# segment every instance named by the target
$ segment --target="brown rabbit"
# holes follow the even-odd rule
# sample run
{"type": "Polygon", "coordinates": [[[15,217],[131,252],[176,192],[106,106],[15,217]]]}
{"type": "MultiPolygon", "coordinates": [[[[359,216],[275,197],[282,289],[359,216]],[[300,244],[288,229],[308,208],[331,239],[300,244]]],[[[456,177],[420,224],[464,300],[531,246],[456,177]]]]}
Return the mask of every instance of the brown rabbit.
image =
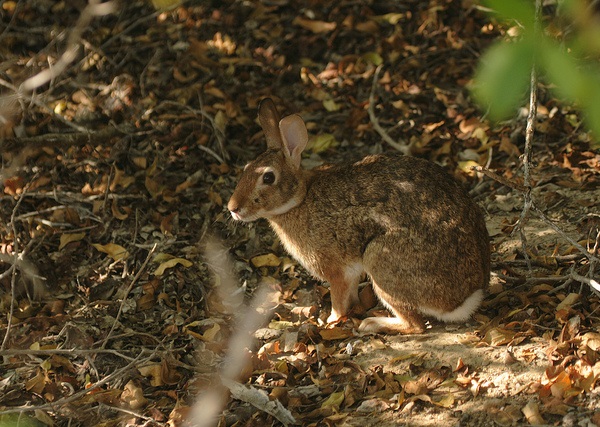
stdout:
{"type": "Polygon", "coordinates": [[[479,208],[458,183],[438,165],[421,159],[397,155],[373,155],[351,164],[307,170],[301,168],[301,154],[309,140],[303,120],[297,114],[280,119],[274,103],[266,98],[259,106],[259,120],[266,136],[268,150],[246,166],[228,206],[234,220],[249,221],[266,218],[290,254],[315,276],[330,283],[332,310],[327,322],[333,322],[346,315],[358,299],[358,284],[365,273],[371,278],[374,291],[382,302],[396,317],[373,317],[363,320],[359,328],[362,332],[419,333],[424,331],[423,314],[449,322],[466,320],[480,304],[489,281],[490,265],[489,239],[482,213],[479,208]]]}

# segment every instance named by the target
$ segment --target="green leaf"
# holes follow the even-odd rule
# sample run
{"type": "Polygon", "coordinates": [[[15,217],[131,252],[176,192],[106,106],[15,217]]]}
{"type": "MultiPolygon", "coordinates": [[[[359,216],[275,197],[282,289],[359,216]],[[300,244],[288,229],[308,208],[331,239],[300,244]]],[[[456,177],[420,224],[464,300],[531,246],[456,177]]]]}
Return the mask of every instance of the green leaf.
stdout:
{"type": "Polygon", "coordinates": [[[595,140],[591,144],[594,149],[600,149],[600,71],[599,73],[589,77],[589,84],[588,91],[590,102],[587,104],[583,105],[586,126],[591,130],[595,140]]]}
{"type": "Polygon", "coordinates": [[[152,0],[152,2],[154,6],[157,10],[168,10],[173,8],[181,4],[183,2],[180,0],[152,0]]]}
{"type": "Polygon", "coordinates": [[[501,42],[491,47],[482,57],[475,75],[472,92],[475,98],[484,108],[489,109],[490,118],[497,120],[503,119],[511,115],[521,103],[527,91],[534,59],[534,44],[524,38],[521,42],[510,44],[501,42]]]}
{"type": "Polygon", "coordinates": [[[324,133],[310,138],[306,150],[316,153],[321,153],[340,144],[335,138],[333,134],[324,133]]]}
{"type": "Polygon", "coordinates": [[[376,52],[366,52],[366,53],[362,55],[362,59],[369,63],[373,64],[373,65],[377,66],[383,63],[383,58],[376,52]]]}
{"type": "Polygon", "coordinates": [[[589,95],[587,88],[589,84],[586,77],[578,65],[576,59],[550,40],[544,40],[539,49],[540,55],[540,64],[548,79],[556,86],[555,91],[561,96],[571,101],[578,100],[584,104],[589,95]]]}
{"type": "Polygon", "coordinates": [[[487,0],[485,2],[488,7],[492,9],[504,20],[515,20],[521,24],[526,30],[532,30],[534,25],[535,15],[535,9],[532,1],[526,0],[487,0]]]}
{"type": "MultiPolygon", "coordinates": [[[[585,118],[585,124],[593,133],[596,140],[600,140],[600,70],[597,64],[585,64],[573,55],[571,55],[550,40],[545,40],[540,49],[540,58],[542,67],[547,78],[554,86],[554,91],[561,97],[571,102],[579,104],[585,118]]],[[[594,146],[598,146],[597,142],[594,146]]]]}
{"type": "Polygon", "coordinates": [[[385,22],[389,24],[394,25],[398,24],[401,20],[406,19],[406,14],[402,13],[390,13],[386,14],[377,16],[374,16],[371,18],[377,22],[385,22]]]}
{"type": "Polygon", "coordinates": [[[45,424],[28,415],[24,413],[18,414],[6,414],[0,415],[0,427],[41,427],[45,425],[45,424]]]}

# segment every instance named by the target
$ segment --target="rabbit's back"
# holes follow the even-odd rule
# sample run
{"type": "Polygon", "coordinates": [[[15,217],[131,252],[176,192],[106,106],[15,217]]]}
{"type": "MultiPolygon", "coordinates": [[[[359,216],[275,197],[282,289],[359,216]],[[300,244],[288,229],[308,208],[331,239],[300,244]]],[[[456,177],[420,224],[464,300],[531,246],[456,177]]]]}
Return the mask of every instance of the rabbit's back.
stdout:
{"type": "Polygon", "coordinates": [[[480,235],[487,245],[487,233],[481,211],[461,185],[439,166],[426,160],[398,155],[376,155],[367,157],[356,163],[315,171],[308,183],[305,209],[315,222],[313,227],[339,229],[338,238],[343,240],[344,235],[357,234],[357,238],[364,234],[377,234],[400,231],[407,235],[429,240],[449,240],[459,237],[453,233],[467,233],[476,241],[480,235]]]}

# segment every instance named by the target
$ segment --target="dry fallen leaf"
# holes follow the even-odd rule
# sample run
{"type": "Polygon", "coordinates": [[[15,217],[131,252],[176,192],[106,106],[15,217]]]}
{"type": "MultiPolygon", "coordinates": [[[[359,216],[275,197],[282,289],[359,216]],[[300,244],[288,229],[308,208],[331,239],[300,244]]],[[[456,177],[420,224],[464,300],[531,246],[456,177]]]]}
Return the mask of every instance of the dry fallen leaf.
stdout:
{"type": "Polygon", "coordinates": [[[494,346],[498,346],[507,344],[511,342],[516,334],[516,332],[500,328],[493,328],[488,330],[484,337],[482,341],[490,345],[494,346]]]}
{"type": "Polygon", "coordinates": [[[174,384],[178,382],[181,375],[164,360],[160,363],[156,363],[140,367],[138,369],[141,375],[146,377],[150,377],[152,386],[157,387],[170,384],[174,384]]]}
{"type": "Polygon", "coordinates": [[[540,413],[538,404],[534,400],[530,400],[525,407],[522,408],[522,411],[527,421],[531,425],[547,424],[543,418],[540,413]]]}
{"type": "Polygon", "coordinates": [[[345,328],[337,327],[329,329],[320,329],[319,333],[323,339],[327,341],[345,339],[354,336],[352,330],[345,328]]]}
{"type": "Polygon", "coordinates": [[[61,235],[60,238],[59,250],[61,250],[67,245],[72,242],[74,242],[82,240],[86,235],[87,234],[83,232],[81,233],[66,233],[61,235]]]}
{"type": "Polygon", "coordinates": [[[158,277],[162,276],[167,269],[175,267],[177,265],[181,265],[187,268],[191,267],[193,264],[192,262],[186,259],[182,258],[172,258],[168,260],[161,263],[156,269],[153,274],[158,277]]]}
{"type": "Polygon", "coordinates": [[[120,210],[116,199],[114,199],[111,205],[111,211],[113,215],[113,217],[117,219],[122,221],[128,218],[130,213],[132,212],[131,208],[127,206],[122,209],[124,210],[120,210]]]}
{"type": "Polygon", "coordinates": [[[328,22],[315,20],[311,20],[307,19],[297,16],[292,22],[292,24],[300,26],[314,33],[326,33],[332,31],[336,28],[336,22],[328,22]]]}
{"type": "Polygon", "coordinates": [[[278,267],[281,263],[281,259],[273,253],[267,253],[269,254],[259,255],[254,257],[250,260],[253,266],[258,268],[263,267],[278,267]]]}
{"type": "Polygon", "coordinates": [[[131,409],[135,410],[141,408],[147,404],[148,400],[144,396],[142,388],[138,384],[131,379],[125,386],[123,392],[120,397],[121,402],[131,409]]]}
{"type": "Polygon", "coordinates": [[[214,341],[217,335],[221,331],[221,327],[218,323],[214,323],[211,327],[206,330],[201,334],[193,331],[189,328],[193,326],[193,323],[185,327],[184,330],[186,333],[201,341],[210,342],[214,341]]]}
{"type": "Polygon", "coordinates": [[[92,246],[101,252],[108,254],[113,260],[117,261],[127,259],[129,255],[128,251],[123,247],[117,244],[109,243],[104,245],[100,244],[92,244],[92,246]]]}
{"type": "Polygon", "coordinates": [[[40,369],[35,377],[30,379],[25,382],[25,389],[34,393],[38,394],[42,394],[46,385],[50,380],[44,372],[40,369]]]}
{"type": "Polygon", "coordinates": [[[339,409],[345,398],[344,391],[339,391],[341,392],[335,392],[329,395],[330,396],[321,403],[321,408],[332,407],[339,409]]]}

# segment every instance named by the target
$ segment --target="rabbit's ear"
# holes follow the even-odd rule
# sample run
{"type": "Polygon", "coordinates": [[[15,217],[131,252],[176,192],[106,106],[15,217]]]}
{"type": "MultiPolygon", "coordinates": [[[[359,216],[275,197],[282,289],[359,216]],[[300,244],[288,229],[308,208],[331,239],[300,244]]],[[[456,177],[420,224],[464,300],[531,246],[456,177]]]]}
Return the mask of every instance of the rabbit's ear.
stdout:
{"type": "Polygon", "coordinates": [[[265,98],[260,102],[258,115],[260,123],[265,135],[267,143],[267,148],[279,150],[283,147],[283,144],[279,130],[278,124],[279,120],[279,114],[273,101],[269,98],[265,98]]]}
{"type": "Polygon", "coordinates": [[[279,127],[284,146],[287,150],[292,163],[298,168],[300,167],[301,155],[307,144],[308,138],[307,130],[304,122],[299,115],[291,115],[282,119],[279,123],[279,127]]]}

